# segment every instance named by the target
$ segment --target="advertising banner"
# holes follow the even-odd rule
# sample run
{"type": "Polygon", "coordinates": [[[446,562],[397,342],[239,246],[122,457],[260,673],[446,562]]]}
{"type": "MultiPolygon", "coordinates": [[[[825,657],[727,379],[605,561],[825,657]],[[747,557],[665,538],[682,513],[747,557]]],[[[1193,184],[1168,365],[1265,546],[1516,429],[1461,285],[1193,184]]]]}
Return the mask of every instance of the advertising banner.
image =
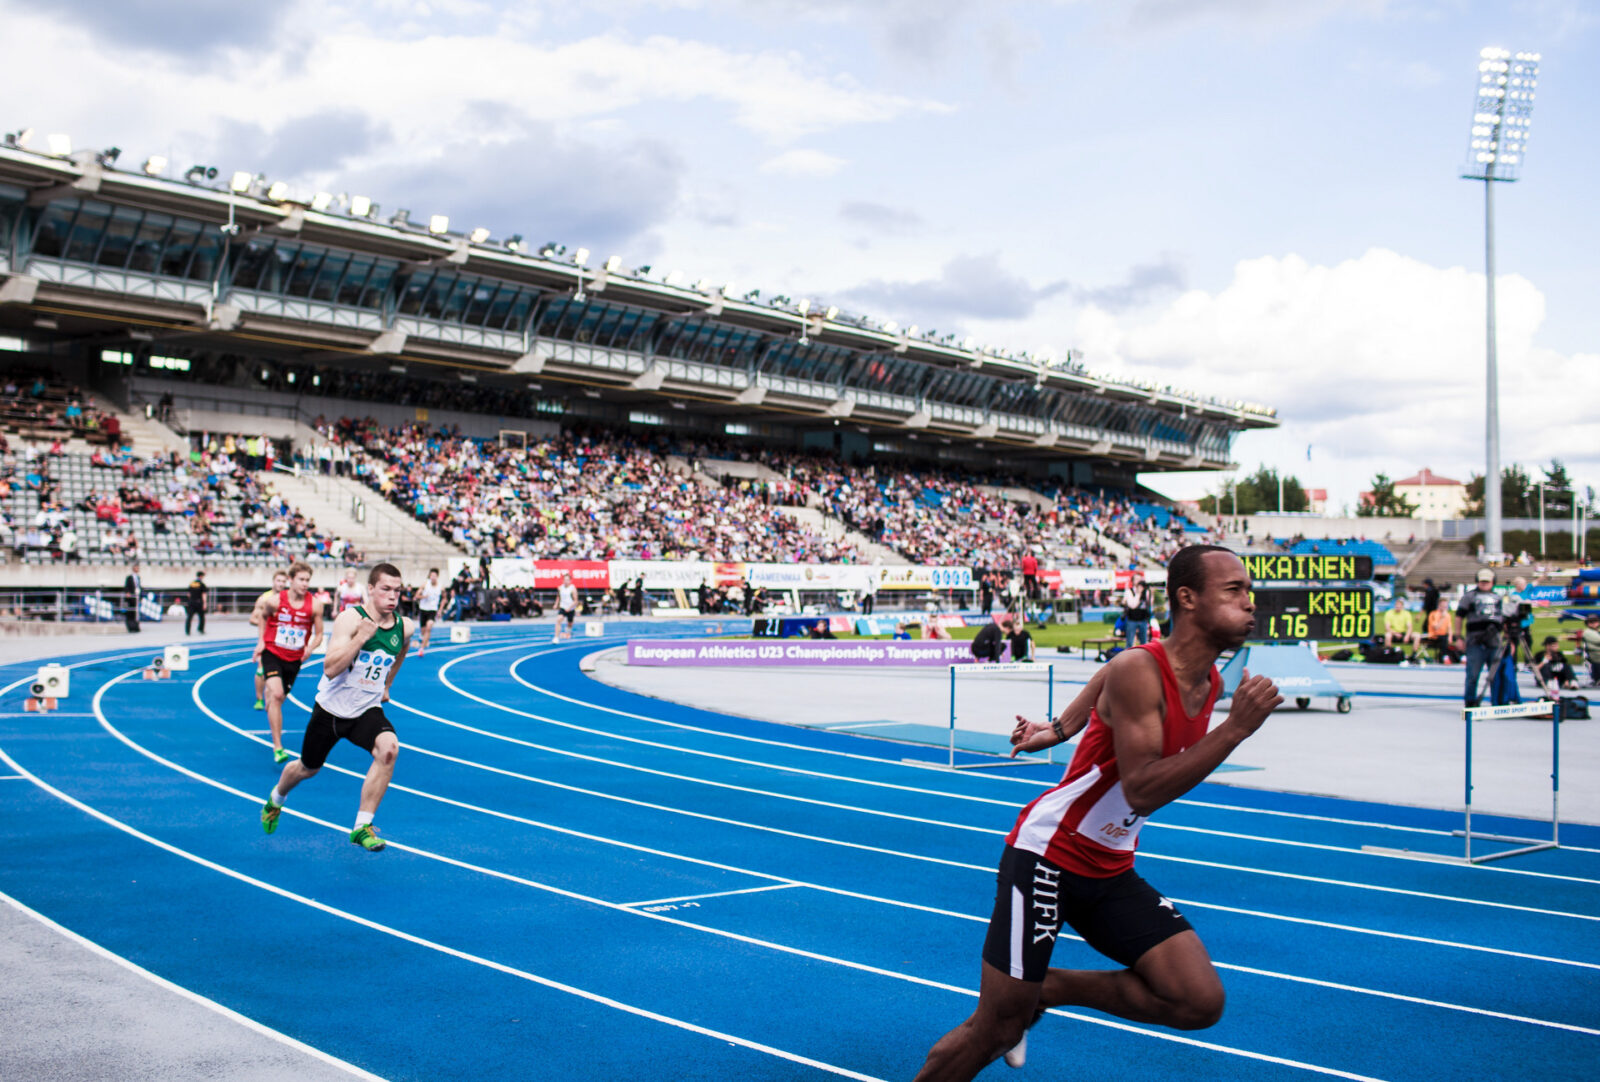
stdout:
{"type": "MultiPolygon", "coordinates": [[[[581,590],[604,590],[610,586],[609,565],[603,561],[536,560],[528,558],[503,557],[490,560],[490,585],[494,588],[529,588],[554,589],[560,585],[563,575],[571,573],[575,587],[581,590]]],[[[449,571],[452,578],[463,564],[476,573],[475,561],[464,559],[451,559],[449,571]]]]}
{"type": "Polygon", "coordinates": [[[967,567],[907,566],[879,566],[881,574],[879,588],[884,590],[947,589],[971,590],[976,588],[971,569],[967,567]]]}
{"type": "Polygon", "coordinates": [[[703,667],[776,666],[871,666],[878,667],[945,666],[973,662],[969,643],[944,641],[712,640],[661,640],[641,639],[628,642],[628,665],[650,666],[703,667]]]}
{"type": "Polygon", "coordinates": [[[730,566],[698,561],[658,561],[614,560],[609,562],[611,583],[619,585],[638,576],[643,576],[643,583],[646,589],[669,589],[676,588],[691,590],[705,582],[712,581],[719,568],[730,566]]]}
{"type": "Polygon", "coordinates": [[[764,587],[770,590],[847,590],[862,591],[871,587],[880,568],[870,565],[830,564],[747,564],[750,585],[764,587]]]}

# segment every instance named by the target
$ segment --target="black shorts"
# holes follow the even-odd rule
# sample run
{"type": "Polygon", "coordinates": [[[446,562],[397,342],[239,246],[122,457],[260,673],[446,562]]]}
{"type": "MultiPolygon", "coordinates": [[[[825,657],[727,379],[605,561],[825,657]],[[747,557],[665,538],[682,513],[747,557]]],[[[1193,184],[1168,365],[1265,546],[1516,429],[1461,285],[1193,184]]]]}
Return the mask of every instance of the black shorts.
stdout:
{"type": "Polygon", "coordinates": [[[290,692],[304,660],[288,661],[269,651],[262,650],[260,668],[265,680],[277,675],[281,680],[285,696],[290,692]]]}
{"type": "Polygon", "coordinates": [[[378,705],[370,708],[355,718],[343,718],[328,712],[319,704],[314,704],[304,735],[300,760],[305,767],[315,770],[322,767],[335,744],[341,739],[345,739],[369,752],[373,750],[377,737],[384,732],[394,733],[394,729],[378,705]]]}
{"type": "Polygon", "coordinates": [[[570,627],[575,622],[575,610],[571,609],[558,609],[560,618],[565,620],[570,627]]]}
{"type": "Polygon", "coordinates": [[[418,618],[420,627],[426,627],[437,618],[438,609],[419,609],[419,613],[418,618]]]}
{"type": "Polygon", "coordinates": [[[1005,974],[1030,982],[1044,981],[1054,943],[1064,921],[1095,950],[1126,967],[1132,967],[1150,948],[1192,927],[1173,905],[1132,870],[1104,879],[1075,875],[1030,852],[1007,846],[999,864],[996,900],[983,951],[984,960],[1005,974]]]}

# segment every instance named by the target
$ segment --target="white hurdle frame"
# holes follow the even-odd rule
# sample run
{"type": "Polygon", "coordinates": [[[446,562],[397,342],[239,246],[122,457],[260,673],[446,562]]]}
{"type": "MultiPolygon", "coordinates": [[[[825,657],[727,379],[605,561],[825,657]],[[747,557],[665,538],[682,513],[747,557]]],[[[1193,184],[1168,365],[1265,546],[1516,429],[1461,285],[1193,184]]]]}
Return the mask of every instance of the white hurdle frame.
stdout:
{"type": "Polygon", "coordinates": [[[1044,759],[1029,756],[1025,758],[1007,758],[994,762],[971,763],[958,765],[955,761],[956,752],[955,739],[957,715],[956,704],[956,686],[957,672],[1015,672],[1038,671],[1042,668],[1047,677],[1047,721],[1054,718],[1054,666],[1051,662],[1042,666],[1031,662],[1011,662],[1007,663],[966,663],[950,665],[950,713],[949,717],[948,770],[990,769],[1044,763],[1054,764],[1053,747],[1049,748],[1044,759]]]}
{"type": "Polygon", "coordinates": [[[1465,847],[1463,861],[1468,864],[1477,864],[1523,854],[1559,848],[1559,768],[1561,712],[1561,701],[1543,700],[1525,703],[1463,709],[1465,728],[1464,830],[1452,831],[1454,836],[1464,838],[1465,847]],[[1509,718],[1538,717],[1550,714],[1552,729],[1552,767],[1551,776],[1552,814],[1551,818],[1552,834],[1549,840],[1480,833],[1476,834],[1472,831],[1473,757],[1473,725],[1475,721],[1509,718]],[[1474,838],[1486,841],[1523,844],[1518,848],[1474,856],[1471,851],[1474,838]]]}

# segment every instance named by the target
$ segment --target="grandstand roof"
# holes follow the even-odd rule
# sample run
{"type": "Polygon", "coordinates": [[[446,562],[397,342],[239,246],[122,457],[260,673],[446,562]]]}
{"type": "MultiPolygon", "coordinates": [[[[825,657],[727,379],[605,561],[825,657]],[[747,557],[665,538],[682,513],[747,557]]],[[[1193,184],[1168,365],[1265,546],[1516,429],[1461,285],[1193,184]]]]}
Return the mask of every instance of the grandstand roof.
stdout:
{"type": "Polygon", "coordinates": [[[145,169],[119,168],[110,152],[60,155],[12,145],[0,154],[0,329],[52,349],[121,350],[144,366],[151,349],[188,356],[226,354],[372,367],[417,366],[444,376],[546,381],[619,402],[693,401],[694,409],[744,418],[780,414],[790,423],[858,427],[1008,445],[1040,458],[1101,457],[1152,469],[1225,468],[1236,433],[1279,423],[1269,408],[1093,375],[1076,362],[1002,353],[789,300],[659,280],[640,267],[627,272],[613,259],[594,269],[557,246],[531,253],[519,237],[494,241],[481,229],[462,235],[441,221],[378,220],[376,207],[322,193],[302,199],[248,174],[229,179],[196,167],[177,180],[152,160],[145,169]]]}

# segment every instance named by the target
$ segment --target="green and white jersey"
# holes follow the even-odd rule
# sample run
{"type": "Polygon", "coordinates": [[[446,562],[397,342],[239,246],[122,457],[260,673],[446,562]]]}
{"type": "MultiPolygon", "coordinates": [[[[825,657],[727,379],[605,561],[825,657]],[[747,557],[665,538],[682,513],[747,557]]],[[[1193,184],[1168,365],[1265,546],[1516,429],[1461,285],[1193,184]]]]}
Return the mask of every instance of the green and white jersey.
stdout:
{"type": "MultiPolygon", "coordinates": [[[[314,700],[330,713],[343,718],[356,718],[370,708],[381,704],[390,672],[402,655],[404,644],[404,620],[397,615],[391,628],[380,628],[363,645],[349,668],[335,676],[322,675],[314,700]]],[[[362,617],[371,618],[359,604],[354,610],[362,617]]]]}

